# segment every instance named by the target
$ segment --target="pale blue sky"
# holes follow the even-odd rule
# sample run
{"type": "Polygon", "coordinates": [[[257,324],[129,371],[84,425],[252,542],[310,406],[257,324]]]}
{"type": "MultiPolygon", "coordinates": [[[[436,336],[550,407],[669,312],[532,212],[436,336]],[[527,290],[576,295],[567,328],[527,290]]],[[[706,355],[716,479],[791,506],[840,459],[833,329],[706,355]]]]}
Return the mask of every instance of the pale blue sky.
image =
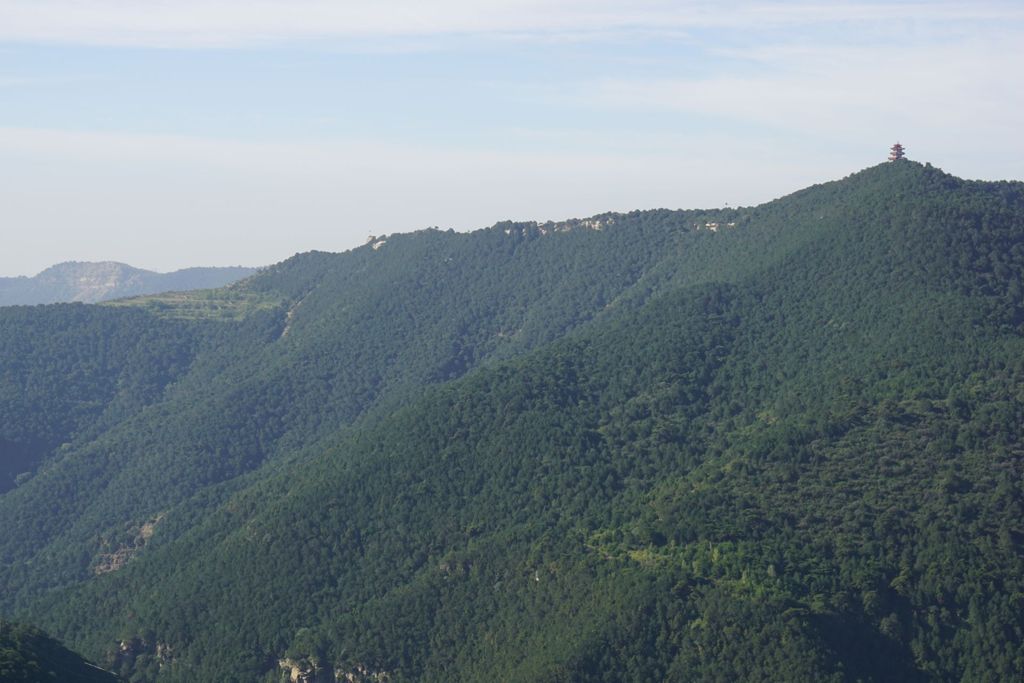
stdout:
{"type": "Polygon", "coordinates": [[[504,219],[563,219],[613,210],[750,205],[878,163],[896,138],[906,143],[910,156],[964,177],[1024,179],[1024,140],[1018,120],[1024,104],[1024,2],[724,2],[463,0],[348,2],[297,0],[0,0],[0,204],[4,213],[0,275],[31,274],[62,260],[118,260],[161,271],[190,265],[267,264],[308,249],[342,250],[361,244],[367,236],[437,226],[471,230],[504,219]]]}

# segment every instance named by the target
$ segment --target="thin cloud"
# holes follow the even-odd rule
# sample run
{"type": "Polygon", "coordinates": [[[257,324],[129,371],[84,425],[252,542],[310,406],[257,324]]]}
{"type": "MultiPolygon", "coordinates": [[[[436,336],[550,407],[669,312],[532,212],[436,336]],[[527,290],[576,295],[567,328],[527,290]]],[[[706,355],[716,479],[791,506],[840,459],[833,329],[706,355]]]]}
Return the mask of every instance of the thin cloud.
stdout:
{"type": "Polygon", "coordinates": [[[831,23],[905,21],[923,22],[1020,21],[1024,16],[1019,4],[1004,2],[946,3],[897,2],[893,3],[801,2],[790,3],[641,0],[627,4],[605,0],[571,0],[555,3],[532,0],[434,0],[377,0],[373,2],[314,0],[152,0],[144,3],[119,0],[3,0],[0,4],[0,41],[167,47],[233,47],[297,41],[382,40],[434,36],[497,34],[575,39],[590,33],[714,28],[727,29],[763,29],[831,23]]]}
{"type": "Polygon", "coordinates": [[[710,116],[738,125],[768,127],[778,130],[838,139],[857,131],[904,131],[945,141],[951,146],[989,144],[1001,154],[1024,153],[1024,143],[1017,134],[1019,112],[1024,105],[1024,42],[1019,34],[952,44],[859,46],[784,46],[775,50],[761,50],[754,59],[761,68],[744,73],[696,78],[637,80],[604,80],[581,89],[580,98],[590,98],[595,106],[635,110],[678,112],[710,116]],[[971,141],[962,132],[972,131],[971,141]]]}

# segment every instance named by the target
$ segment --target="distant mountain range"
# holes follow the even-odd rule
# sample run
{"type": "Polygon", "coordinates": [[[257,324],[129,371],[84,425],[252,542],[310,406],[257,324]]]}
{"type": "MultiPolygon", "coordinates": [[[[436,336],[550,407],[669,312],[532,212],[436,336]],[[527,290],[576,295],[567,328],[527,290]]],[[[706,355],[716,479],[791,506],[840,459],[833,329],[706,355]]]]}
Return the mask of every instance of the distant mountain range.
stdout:
{"type": "Polygon", "coordinates": [[[33,277],[0,277],[0,305],[27,305],[72,302],[94,303],[113,299],[172,291],[185,291],[225,286],[255,273],[257,269],[242,267],[199,267],[183,269],[168,273],[159,273],[141,269],[117,262],[65,262],[48,268],[33,277]]]}

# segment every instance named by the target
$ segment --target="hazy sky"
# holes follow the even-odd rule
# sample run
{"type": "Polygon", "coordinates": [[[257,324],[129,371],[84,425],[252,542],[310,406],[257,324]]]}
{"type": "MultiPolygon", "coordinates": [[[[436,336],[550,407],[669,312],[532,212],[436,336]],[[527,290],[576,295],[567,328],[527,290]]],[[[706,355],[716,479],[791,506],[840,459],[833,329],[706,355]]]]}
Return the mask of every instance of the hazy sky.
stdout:
{"type": "Polygon", "coordinates": [[[735,2],[556,0],[0,0],[0,275],[29,275],[64,260],[117,260],[161,271],[191,265],[268,264],[309,249],[344,251],[369,236],[436,226],[470,230],[505,219],[565,219],[614,210],[752,205],[881,162],[892,142],[902,140],[910,156],[967,178],[1024,179],[1024,2],[735,2]]]}

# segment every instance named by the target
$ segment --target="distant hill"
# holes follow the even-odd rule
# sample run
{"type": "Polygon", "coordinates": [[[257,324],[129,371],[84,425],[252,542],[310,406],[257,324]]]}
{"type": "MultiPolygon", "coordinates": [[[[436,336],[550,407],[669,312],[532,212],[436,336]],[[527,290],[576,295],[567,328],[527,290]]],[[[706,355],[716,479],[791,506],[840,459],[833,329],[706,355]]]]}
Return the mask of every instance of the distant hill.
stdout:
{"type": "Polygon", "coordinates": [[[66,262],[48,268],[33,277],[12,277],[0,278],[0,306],[45,304],[65,302],[93,303],[126,297],[173,291],[185,291],[225,286],[255,273],[257,269],[242,267],[203,267],[189,268],[167,273],[158,273],[115,262],[66,262]]]}
{"type": "Polygon", "coordinates": [[[536,681],[540,682],[747,681],[852,683],[1024,681],[1024,182],[967,182],[927,165],[902,160],[877,166],[755,207],[693,211],[645,210],[549,223],[505,222],[467,234],[434,230],[383,237],[344,254],[302,253],[225,289],[135,298],[101,306],[76,304],[0,308],[0,614],[39,626],[127,680],[162,683],[202,681],[536,681]]]}

